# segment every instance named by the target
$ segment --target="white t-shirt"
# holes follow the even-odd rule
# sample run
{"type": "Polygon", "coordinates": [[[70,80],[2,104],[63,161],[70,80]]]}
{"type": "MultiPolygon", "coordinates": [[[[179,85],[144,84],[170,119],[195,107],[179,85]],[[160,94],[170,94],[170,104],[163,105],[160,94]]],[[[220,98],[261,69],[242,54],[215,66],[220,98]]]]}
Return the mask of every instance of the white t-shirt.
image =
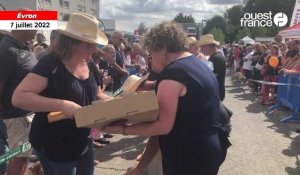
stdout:
{"type": "Polygon", "coordinates": [[[248,70],[253,70],[253,66],[251,65],[252,63],[252,56],[254,52],[253,51],[251,52],[244,57],[243,69],[248,70]]]}

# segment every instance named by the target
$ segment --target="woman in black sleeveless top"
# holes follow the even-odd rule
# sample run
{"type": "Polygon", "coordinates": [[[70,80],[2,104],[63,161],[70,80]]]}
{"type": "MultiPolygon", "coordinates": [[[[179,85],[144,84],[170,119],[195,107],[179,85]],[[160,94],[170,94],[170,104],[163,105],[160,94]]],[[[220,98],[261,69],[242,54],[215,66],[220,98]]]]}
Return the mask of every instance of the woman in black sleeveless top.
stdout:
{"type": "Polygon", "coordinates": [[[107,126],[104,132],[121,133],[130,135],[151,136],[145,154],[140,163],[130,174],[140,174],[160,146],[162,155],[163,171],[164,175],[214,175],[218,173],[219,167],[225,159],[226,153],[226,148],[222,147],[218,126],[219,122],[219,94],[217,81],[211,70],[202,62],[194,56],[184,50],[186,38],[185,34],[178,25],[172,22],[165,22],[153,28],[144,36],[143,45],[150,50],[152,58],[152,69],[156,72],[160,73],[156,87],[157,96],[159,107],[159,115],[157,121],[126,126],[107,126]]]}
{"type": "Polygon", "coordinates": [[[73,13],[66,27],[59,30],[60,34],[58,38],[57,45],[51,54],[44,56],[29,74],[25,78],[15,90],[12,102],[16,106],[23,109],[36,112],[30,132],[29,140],[35,150],[44,170],[44,175],[93,175],[94,167],[94,155],[92,142],[89,128],[77,128],[73,118],[75,110],[84,106],[90,105],[95,100],[101,98],[110,98],[101,91],[101,83],[99,74],[95,65],[91,60],[92,53],[96,51],[97,44],[103,45],[107,44],[107,39],[103,33],[98,30],[98,22],[96,18],[87,14],[81,13],[73,13]],[[48,122],[47,116],[50,112],[60,111],[69,118],[52,123],[48,122]]]}

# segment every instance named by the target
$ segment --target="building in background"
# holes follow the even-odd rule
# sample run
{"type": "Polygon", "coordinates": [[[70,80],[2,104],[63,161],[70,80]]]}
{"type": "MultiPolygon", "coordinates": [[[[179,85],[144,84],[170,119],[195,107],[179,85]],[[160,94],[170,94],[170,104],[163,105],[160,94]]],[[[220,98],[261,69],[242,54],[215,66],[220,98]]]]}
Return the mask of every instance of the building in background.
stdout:
{"type": "Polygon", "coordinates": [[[4,6],[6,10],[14,10],[25,7],[35,10],[54,10],[58,11],[58,16],[59,20],[61,20],[65,19],[71,14],[77,12],[82,12],[87,13],[96,17],[97,18],[99,18],[100,14],[99,7],[99,0],[2,0],[4,1],[0,1],[3,7],[4,6]]]}
{"type": "MultiPolygon", "coordinates": [[[[53,10],[58,11],[58,21],[59,19],[58,25],[63,24],[65,20],[66,22],[71,14],[77,12],[84,12],[96,17],[98,20],[100,17],[100,9],[99,2],[101,0],[2,0],[1,2],[0,0],[0,5],[4,7],[5,9],[1,8],[0,10],[16,10],[22,8],[28,8],[34,10],[53,10]]],[[[107,32],[115,31],[115,20],[113,19],[101,19],[100,22],[100,26],[99,26],[102,31],[109,31],[107,32]]],[[[42,31],[39,31],[44,34],[46,38],[46,43],[49,44],[49,40],[51,31],[47,31],[46,30],[42,31]]]]}

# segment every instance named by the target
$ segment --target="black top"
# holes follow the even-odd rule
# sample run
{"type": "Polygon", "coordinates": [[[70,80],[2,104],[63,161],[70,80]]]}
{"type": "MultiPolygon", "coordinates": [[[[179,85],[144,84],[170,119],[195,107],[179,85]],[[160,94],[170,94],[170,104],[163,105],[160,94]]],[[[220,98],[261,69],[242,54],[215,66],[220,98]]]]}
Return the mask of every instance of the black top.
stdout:
{"type": "Polygon", "coordinates": [[[116,53],[116,62],[122,69],[124,65],[124,58],[123,54],[118,47],[115,47],[116,53]]]}
{"type": "Polygon", "coordinates": [[[213,72],[218,75],[216,75],[219,87],[220,100],[223,101],[225,97],[225,83],[226,67],[226,63],[224,55],[220,52],[218,51],[210,56],[209,61],[211,61],[213,64],[214,70],[213,72]]]}
{"type": "Polygon", "coordinates": [[[269,55],[268,54],[266,51],[264,54],[262,54],[258,62],[261,66],[262,65],[264,64],[264,58],[269,55]]]}
{"type": "MultiPolygon", "coordinates": [[[[59,162],[74,161],[84,154],[87,149],[89,141],[90,129],[86,128],[77,128],[74,119],[67,119],[53,123],[48,123],[47,116],[48,112],[37,112],[32,123],[30,134],[30,141],[33,147],[44,154],[47,157],[52,160],[59,162]]],[[[98,86],[100,86],[100,78],[94,63],[90,62],[88,66],[90,71],[89,78],[82,80],[79,79],[69,72],[59,58],[54,56],[53,54],[49,54],[41,59],[35,67],[32,72],[48,79],[48,86],[41,94],[42,96],[61,99],[70,100],[82,106],[90,105],[92,101],[96,100],[98,86]]]]}
{"type": "Polygon", "coordinates": [[[112,81],[106,86],[105,91],[112,91],[114,92],[119,89],[122,85],[122,74],[118,73],[115,66],[114,65],[110,65],[106,62],[100,59],[99,65],[99,69],[104,69],[102,77],[104,76],[104,73],[112,78],[112,81]]]}
{"type": "Polygon", "coordinates": [[[173,62],[169,65],[160,73],[156,89],[162,80],[173,80],[182,83],[187,88],[187,92],[185,96],[179,98],[176,116],[174,126],[169,134],[159,136],[159,141],[162,154],[163,166],[164,175],[199,174],[215,174],[220,164],[222,158],[219,142],[219,138],[216,129],[211,125],[218,125],[219,121],[219,105],[218,84],[216,79],[211,70],[204,63],[194,56],[190,56],[173,62]]]}
{"type": "Polygon", "coordinates": [[[22,117],[28,113],[28,112],[16,108],[12,106],[11,100],[13,93],[15,89],[26,75],[29,73],[37,62],[37,61],[33,53],[29,51],[29,49],[23,44],[11,37],[7,35],[0,41],[0,80],[5,82],[3,92],[3,98],[1,99],[1,103],[3,108],[3,112],[5,119],[9,118],[22,117]]]}
{"type": "Polygon", "coordinates": [[[258,62],[262,54],[258,51],[257,51],[253,53],[252,57],[257,56],[259,56],[258,60],[252,60],[251,66],[255,66],[258,62]]]}

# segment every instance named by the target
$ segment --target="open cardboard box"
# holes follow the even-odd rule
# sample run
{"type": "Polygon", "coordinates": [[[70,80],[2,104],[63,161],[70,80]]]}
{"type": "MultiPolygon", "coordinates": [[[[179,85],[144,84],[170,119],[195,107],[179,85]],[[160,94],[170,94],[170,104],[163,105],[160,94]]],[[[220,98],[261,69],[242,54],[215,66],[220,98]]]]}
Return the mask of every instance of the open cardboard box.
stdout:
{"type": "Polygon", "coordinates": [[[114,99],[107,101],[96,101],[91,104],[93,105],[86,106],[77,110],[75,113],[75,119],[77,127],[100,128],[112,122],[120,120],[128,120],[128,123],[134,123],[154,121],[157,119],[159,108],[158,110],[158,105],[156,96],[155,91],[148,91],[146,92],[140,92],[136,93],[128,94],[122,97],[118,97],[114,99]]]}

